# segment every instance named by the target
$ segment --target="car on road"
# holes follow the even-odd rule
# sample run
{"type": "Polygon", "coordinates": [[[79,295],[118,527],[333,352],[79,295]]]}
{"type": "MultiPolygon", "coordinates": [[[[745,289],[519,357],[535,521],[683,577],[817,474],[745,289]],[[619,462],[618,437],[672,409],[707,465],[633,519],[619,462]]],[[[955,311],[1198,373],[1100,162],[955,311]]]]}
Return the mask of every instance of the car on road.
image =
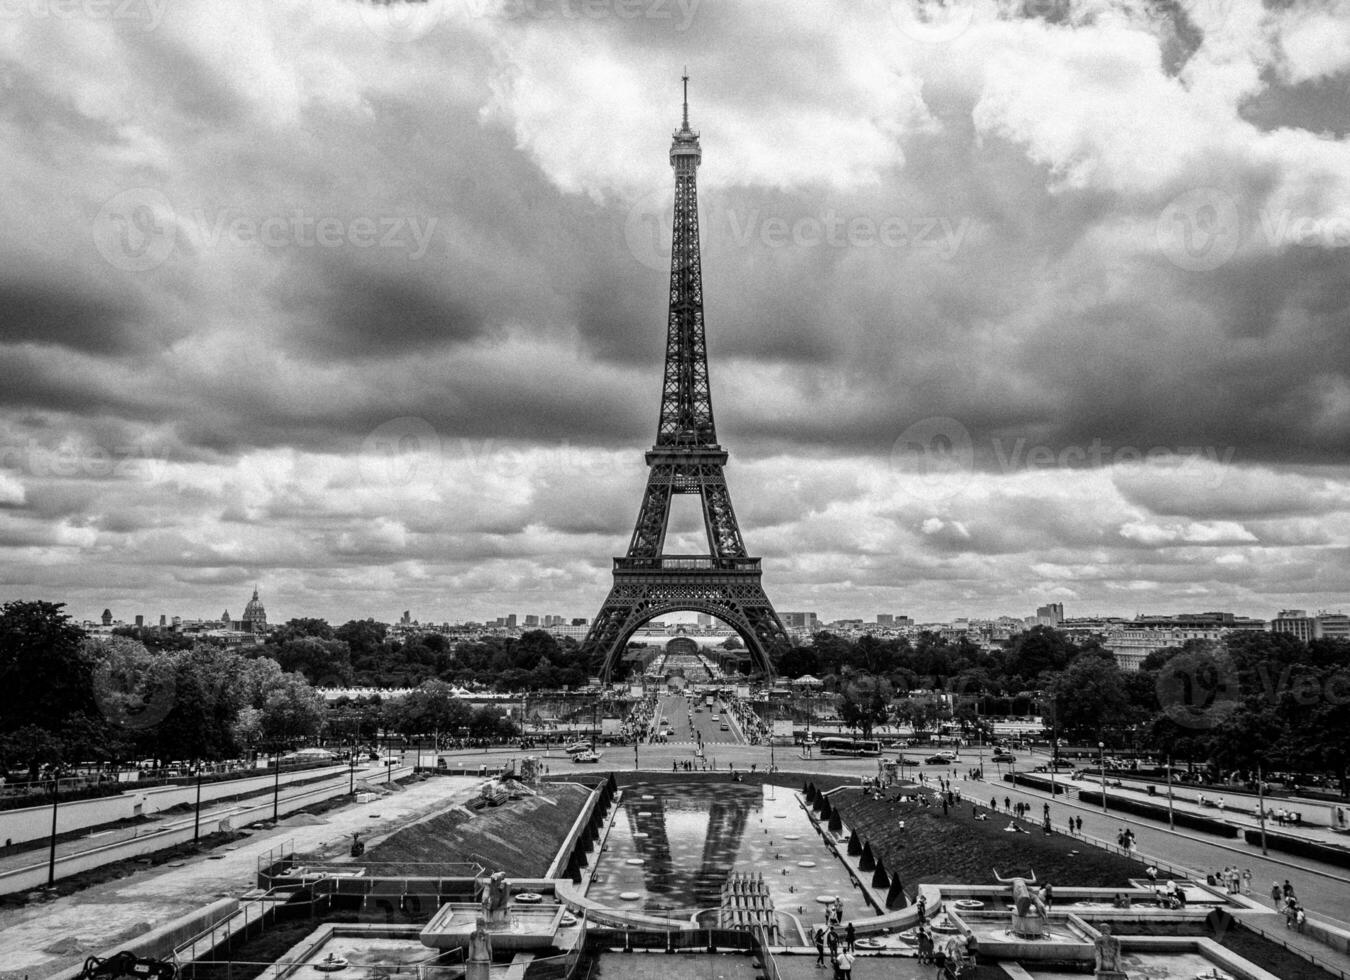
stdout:
{"type": "Polygon", "coordinates": [[[579,741],[568,745],[564,750],[567,755],[574,755],[591,750],[591,744],[586,741],[579,741]]]}
{"type": "Polygon", "coordinates": [[[720,731],[729,731],[730,727],[728,723],[723,722],[720,726],[720,731]]]}
{"type": "Polygon", "coordinates": [[[951,765],[956,761],[953,757],[943,754],[935,754],[929,756],[924,760],[926,764],[937,765],[951,765]]]}
{"type": "Polygon", "coordinates": [[[573,755],[573,761],[579,763],[598,763],[601,757],[602,753],[597,753],[590,750],[573,755]]]}

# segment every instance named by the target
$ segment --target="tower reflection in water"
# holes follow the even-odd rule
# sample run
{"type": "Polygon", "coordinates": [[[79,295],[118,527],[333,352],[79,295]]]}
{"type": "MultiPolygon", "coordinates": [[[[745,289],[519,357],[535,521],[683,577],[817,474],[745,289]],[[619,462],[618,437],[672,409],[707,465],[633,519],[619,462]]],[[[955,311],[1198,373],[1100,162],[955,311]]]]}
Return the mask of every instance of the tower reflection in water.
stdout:
{"type": "Polygon", "coordinates": [[[626,788],[603,852],[596,863],[596,876],[587,893],[590,898],[616,907],[641,908],[649,912],[679,912],[684,919],[692,910],[714,908],[720,904],[722,887],[731,872],[762,873],[778,910],[796,913],[800,907],[809,912],[820,895],[837,895],[858,914],[867,914],[843,864],[828,853],[794,792],[783,788],[689,781],[652,785],[637,783],[626,788]],[[621,900],[623,893],[639,893],[639,901],[621,900]]]}

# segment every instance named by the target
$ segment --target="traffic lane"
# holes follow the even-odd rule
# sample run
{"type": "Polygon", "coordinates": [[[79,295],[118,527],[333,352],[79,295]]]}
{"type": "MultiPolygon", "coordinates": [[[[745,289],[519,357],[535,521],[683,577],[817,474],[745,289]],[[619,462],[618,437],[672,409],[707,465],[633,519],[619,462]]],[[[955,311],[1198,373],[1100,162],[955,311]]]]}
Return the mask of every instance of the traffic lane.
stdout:
{"type": "Polygon", "coordinates": [[[730,728],[730,724],[721,712],[720,704],[710,708],[705,706],[702,713],[694,715],[696,723],[705,743],[720,744],[738,744],[739,740],[730,728]],[[722,724],[728,724],[728,729],[724,731],[720,728],[722,724]],[[718,720],[714,721],[715,716],[718,720]]]}

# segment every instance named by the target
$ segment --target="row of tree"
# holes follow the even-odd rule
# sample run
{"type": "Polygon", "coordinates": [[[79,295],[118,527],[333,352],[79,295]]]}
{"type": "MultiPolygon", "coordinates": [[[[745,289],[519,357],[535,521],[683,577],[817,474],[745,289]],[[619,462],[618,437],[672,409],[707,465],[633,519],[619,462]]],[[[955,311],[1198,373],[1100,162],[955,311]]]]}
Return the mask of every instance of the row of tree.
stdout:
{"type": "Polygon", "coordinates": [[[1079,645],[1060,632],[1040,627],[1018,637],[1007,649],[971,659],[967,644],[924,635],[914,644],[824,637],[813,665],[821,671],[844,723],[866,734],[882,724],[909,723],[922,732],[950,720],[972,735],[1006,704],[1043,716],[1049,736],[1061,744],[1135,749],[1179,761],[1206,763],[1219,773],[1278,773],[1315,783],[1326,774],[1345,792],[1350,761],[1350,642],[1338,640],[1301,641],[1287,634],[1236,631],[1221,642],[1196,640],[1148,655],[1138,671],[1126,671],[1095,641],[1079,645]]]}
{"type": "MultiPolygon", "coordinates": [[[[358,658],[378,656],[388,642],[381,624],[354,622],[334,630],[318,620],[292,621],[273,642],[245,648],[186,642],[175,634],[156,630],[98,638],[87,637],[55,603],[9,602],[0,607],[0,774],[22,770],[30,777],[84,763],[230,759],[322,741],[355,746],[391,733],[409,736],[440,732],[454,738],[501,739],[519,731],[499,710],[473,708],[451,696],[448,682],[427,680],[412,694],[401,698],[342,699],[329,707],[312,682],[333,683],[332,667],[342,671],[356,649],[358,658]]],[[[559,676],[545,661],[547,650],[525,644],[511,652],[510,664],[529,663],[542,678],[559,676]]],[[[500,661],[475,649],[488,671],[500,661]]]]}

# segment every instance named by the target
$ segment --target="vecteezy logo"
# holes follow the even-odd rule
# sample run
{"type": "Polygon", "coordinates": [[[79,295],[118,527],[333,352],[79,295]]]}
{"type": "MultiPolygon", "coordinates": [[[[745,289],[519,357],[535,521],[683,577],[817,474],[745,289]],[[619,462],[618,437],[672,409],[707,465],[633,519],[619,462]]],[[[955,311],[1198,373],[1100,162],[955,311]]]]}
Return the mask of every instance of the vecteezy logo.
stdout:
{"type": "Polygon", "coordinates": [[[893,16],[902,32],[912,40],[924,44],[944,44],[952,42],[967,30],[974,20],[975,0],[892,0],[890,7],[893,16]]]}
{"type": "Polygon", "coordinates": [[[442,4],[436,0],[357,0],[361,19],[367,28],[379,38],[392,42],[409,43],[424,37],[438,26],[444,13],[442,4]]]}
{"type": "Polygon", "coordinates": [[[417,477],[434,478],[439,474],[442,463],[442,444],[439,434],[426,420],[416,417],[400,417],[384,423],[371,432],[363,441],[359,461],[361,475],[364,482],[371,487],[390,487],[407,485],[417,477]]]}
{"type": "Polygon", "coordinates": [[[944,499],[958,493],[968,485],[974,469],[974,448],[969,432],[958,420],[945,417],[933,417],[911,424],[895,441],[891,453],[891,468],[902,476],[906,491],[917,497],[932,501],[944,499]]]}
{"type": "Polygon", "coordinates": [[[1156,241],[1163,252],[1176,266],[1189,271],[1209,271],[1219,268],[1233,257],[1240,243],[1241,224],[1237,204],[1229,194],[1214,188],[1205,187],[1192,190],[1175,197],[1161,212],[1155,231],[1156,241]]]}
{"type": "Polygon", "coordinates": [[[1236,668],[1226,649],[1219,643],[1211,643],[1175,654],[1160,670],[1156,683],[1156,691],[1160,707],[1169,719],[1179,726],[1195,729],[1215,728],[1239,705],[1240,689],[1236,668]]]}
{"type": "Polygon", "coordinates": [[[136,679],[105,664],[96,670],[94,690],[96,704],[106,720],[116,728],[128,731],[145,731],[155,727],[165,720],[176,704],[176,687],[171,673],[155,671],[152,676],[136,679]]]}
{"type": "Polygon", "coordinates": [[[92,226],[92,236],[97,249],[108,263],[118,269],[130,272],[148,271],[161,265],[170,255],[175,245],[177,223],[173,207],[163,192],[150,188],[133,188],[121,192],[108,200],[99,211],[92,226]]]}

